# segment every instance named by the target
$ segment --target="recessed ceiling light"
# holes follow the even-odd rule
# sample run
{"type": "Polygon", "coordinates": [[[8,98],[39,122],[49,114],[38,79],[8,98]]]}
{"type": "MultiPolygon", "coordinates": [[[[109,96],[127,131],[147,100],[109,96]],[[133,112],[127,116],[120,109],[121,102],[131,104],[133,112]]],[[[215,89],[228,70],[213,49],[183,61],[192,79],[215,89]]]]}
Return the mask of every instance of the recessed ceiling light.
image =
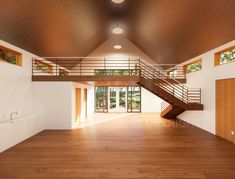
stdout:
{"type": "Polygon", "coordinates": [[[123,33],[123,29],[119,27],[115,27],[115,29],[114,27],[112,31],[114,34],[118,34],[118,35],[123,33]]]}
{"type": "Polygon", "coordinates": [[[124,2],[124,0],[112,0],[113,3],[119,4],[124,2]]]}
{"type": "Polygon", "coordinates": [[[118,49],[117,50],[122,48],[122,46],[120,45],[114,45],[114,49],[118,49]]]}

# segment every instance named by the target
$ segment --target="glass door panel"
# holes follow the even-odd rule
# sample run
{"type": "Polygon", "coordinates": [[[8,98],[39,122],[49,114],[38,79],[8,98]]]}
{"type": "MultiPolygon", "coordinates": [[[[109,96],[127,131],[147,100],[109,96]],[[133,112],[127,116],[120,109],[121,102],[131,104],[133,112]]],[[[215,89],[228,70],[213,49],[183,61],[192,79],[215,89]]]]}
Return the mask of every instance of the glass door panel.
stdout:
{"type": "Polygon", "coordinates": [[[95,111],[98,112],[108,112],[108,87],[95,87],[95,111]]]}
{"type": "Polygon", "coordinates": [[[117,107],[116,101],[117,102],[116,98],[117,98],[116,88],[110,88],[110,98],[109,96],[110,100],[110,108],[111,110],[117,107]]]}
{"type": "Polygon", "coordinates": [[[110,87],[109,90],[109,111],[112,112],[127,112],[127,98],[126,100],[127,92],[127,88],[125,87],[110,87]]]}
{"type": "Polygon", "coordinates": [[[128,87],[128,112],[141,112],[141,89],[140,87],[130,86],[132,87],[128,87]]]}
{"type": "Polygon", "coordinates": [[[126,88],[119,88],[119,107],[122,108],[126,108],[126,88]]]}

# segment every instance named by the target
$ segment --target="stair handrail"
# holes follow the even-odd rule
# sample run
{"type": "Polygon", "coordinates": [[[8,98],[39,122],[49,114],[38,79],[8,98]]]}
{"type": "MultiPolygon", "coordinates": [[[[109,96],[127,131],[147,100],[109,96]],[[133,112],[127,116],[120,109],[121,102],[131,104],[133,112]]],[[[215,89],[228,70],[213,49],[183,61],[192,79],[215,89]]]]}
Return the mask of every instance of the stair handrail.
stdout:
{"type": "MultiPolygon", "coordinates": [[[[163,78],[161,76],[163,76],[163,73],[158,69],[157,68],[158,72],[162,75],[160,76],[160,75],[153,74],[153,73],[148,71],[147,73],[146,69],[147,68],[143,68],[143,66],[140,68],[144,69],[142,71],[142,77],[143,75],[144,77],[143,72],[146,73],[148,74],[147,75],[145,74],[146,76],[150,74],[151,78],[150,76],[150,79],[155,79],[157,77],[157,78],[162,80],[170,86],[172,87],[173,91],[173,93],[175,93],[179,95],[184,96],[183,100],[184,98],[185,100],[186,95],[185,97],[185,91],[182,87],[181,85],[180,90],[180,94],[179,92],[179,88],[175,88],[178,86],[173,86],[172,83],[171,83],[163,78]],[[143,71],[144,70],[146,71],[143,71]]],[[[169,90],[164,88],[164,86],[160,86],[160,84],[157,85],[164,89],[170,93],[172,92],[170,91],[169,90]]],[[[148,67],[156,68],[152,66],[147,66],[148,70],[150,68],[148,67]]],[[[168,75],[167,78],[169,79],[168,75]]]]}
{"type": "MultiPolygon", "coordinates": [[[[181,83],[181,82],[172,77],[168,75],[164,72],[158,68],[154,65],[147,62],[142,59],[140,61],[140,68],[144,70],[144,71],[141,70],[141,74],[144,78],[143,72],[146,73],[147,74],[146,76],[151,75],[153,80],[154,79],[156,78],[161,80],[168,84],[172,89],[173,91],[173,95],[182,101],[186,103],[187,103],[191,102],[189,100],[188,92],[192,90],[199,90],[199,103],[201,103],[201,89],[199,88],[189,88],[181,83]],[[155,72],[150,71],[146,71],[146,66],[152,70],[155,72]],[[169,79],[175,83],[173,84],[171,83],[167,80],[165,79],[169,79]],[[156,72],[156,70],[158,72],[158,76],[156,72]],[[181,97],[182,97],[182,99],[178,98],[181,97]],[[177,95],[174,94],[176,93],[177,95]],[[181,96],[176,96],[179,95],[181,96]],[[145,65],[145,69],[144,67],[145,65]]],[[[166,85],[160,86],[160,82],[158,85],[158,86],[164,89],[169,92],[169,89],[166,90],[166,85]]],[[[156,83],[155,84],[156,86],[156,83]]]]}

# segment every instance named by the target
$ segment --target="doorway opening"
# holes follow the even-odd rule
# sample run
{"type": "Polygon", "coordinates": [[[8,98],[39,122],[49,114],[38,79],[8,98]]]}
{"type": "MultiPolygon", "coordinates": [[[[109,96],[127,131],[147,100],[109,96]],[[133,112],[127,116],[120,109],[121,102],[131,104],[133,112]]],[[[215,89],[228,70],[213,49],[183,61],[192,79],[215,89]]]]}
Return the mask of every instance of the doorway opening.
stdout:
{"type": "Polygon", "coordinates": [[[75,121],[80,123],[83,120],[87,117],[87,90],[85,87],[84,89],[80,88],[76,88],[75,99],[76,99],[75,103],[76,107],[75,121]]]}
{"type": "Polygon", "coordinates": [[[108,96],[109,102],[109,112],[126,112],[127,110],[127,88],[125,87],[109,87],[109,92],[108,96]]]}
{"type": "Polygon", "coordinates": [[[141,112],[141,87],[137,86],[130,86],[126,87],[126,86],[117,87],[97,86],[95,88],[95,112],[112,112],[116,113],[130,112],[128,113],[137,112],[141,112]]]}

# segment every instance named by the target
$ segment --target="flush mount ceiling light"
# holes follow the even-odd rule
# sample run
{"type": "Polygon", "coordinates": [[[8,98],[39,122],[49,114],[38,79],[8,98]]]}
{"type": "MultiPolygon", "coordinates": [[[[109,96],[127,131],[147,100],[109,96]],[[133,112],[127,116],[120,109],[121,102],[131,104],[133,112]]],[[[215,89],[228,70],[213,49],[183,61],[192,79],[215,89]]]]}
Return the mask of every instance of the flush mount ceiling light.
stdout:
{"type": "Polygon", "coordinates": [[[123,33],[123,29],[119,27],[115,27],[115,29],[114,27],[112,31],[113,33],[118,35],[123,33]]]}
{"type": "Polygon", "coordinates": [[[119,4],[124,2],[124,0],[112,0],[113,3],[119,4]]]}
{"type": "Polygon", "coordinates": [[[117,50],[122,48],[122,46],[120,45],[114,45],[114,49],[118,49],[117,50]]]}

